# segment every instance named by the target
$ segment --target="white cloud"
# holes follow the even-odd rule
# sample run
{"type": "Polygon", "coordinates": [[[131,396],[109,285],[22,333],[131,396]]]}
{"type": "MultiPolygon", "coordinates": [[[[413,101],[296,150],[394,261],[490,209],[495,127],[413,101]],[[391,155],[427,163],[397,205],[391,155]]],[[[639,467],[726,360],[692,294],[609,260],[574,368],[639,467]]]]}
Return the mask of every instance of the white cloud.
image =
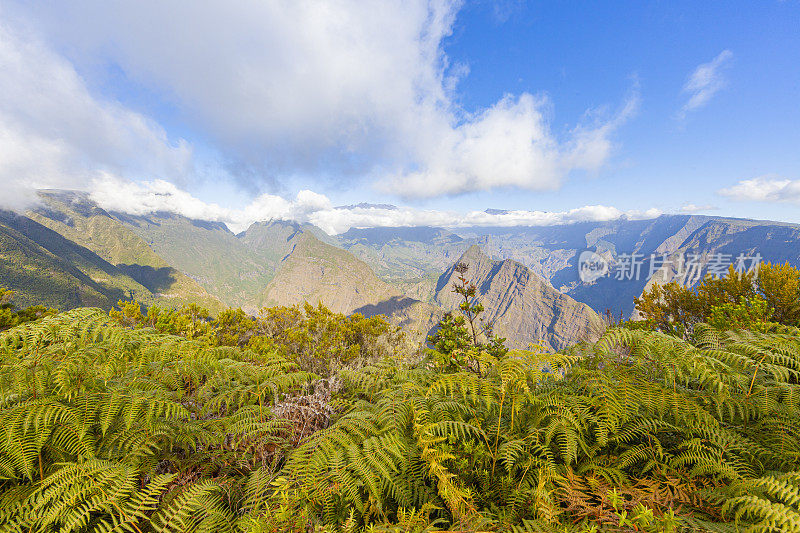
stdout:
{"type": "Polygon", "coordinates": [[[706,105],[715,94],[724,87],[726,82],[723,75],[723,71],[729,64],[733,56],[732,52],[728,49],[724,50],[710,62],[699,65],[692,73],[683,88],[682,92],[689,95],[689,98],[680,110],[679,118],[683,118],[688,112],[693,111],[706,105]]]}
{"type": "Polygon", "coordinates": [[[18,208],[31,201],[35,188],[58,187],[82,188],[100,171],[111,172],[124,176],[146,175],[177,179],[186,175],[191,165],[191,149],[185,141],[171,142],[160,126],[114,102],[102,101],[93,97],[71,64],[29,35],[25,37],[0,22],[0,182],[3,188],[0,203],[5,207],[18,208]]]}
{"type": "Polygon", "coordinates": [[[719,193],[734,200],[743,201],[774,202],[780,202],[800,204],[800,180],[793,180],[772,176],[762,176],[751,179],[739,181],[736,185],[720,190],[719,193]]]}
{"type": "Polygon", "coordinates": [[[614,131],[635,109],[635,97],[619,113],[593,124],[577,126],[564,138],[553,133],[549,125],[546,98],[529,94],[509,95],[488,108],[469,114],[459,106],[455,89],[467,66],[449,64],[442,42],[451,32],[461,0],[339,0],[210,2],[141,0],[136,2],[110,2],[106,0],[77,0],[63,3],[29,2],[16,8],[46,25],[52,37],[90,62],[105,59],[120,66],[126,75],[170,98],[188,121],[201,130],[249,178],[269,182],[272,176],[314,172],[369,177],[383,188],[405,197],[434,196],[509,186],[537,190],[556,189],[572,170],[597,171],[612,155],[614,131]]]}
{"type": "Polygon", "coordinates": [[[133,215],[144,215],[160,212],[167,212],[179,214],[193,219],[215,221],[221,221],[230,215],[230,210],[215,204],[206,203],[181,190],[173,184],[162,180],[140,183],[121,180],[109,175],[104,175],[93,182],[91,198],[103,208],[108,210],[124,212],[133,215]]]}
{"type": "Polygon", "coordinates": [[[627,217],[633,219],[648,219],[657,217],[662,213],[655,209],[644,211],[625,211],[602,205],[588,206],[561,212],[531,211],[516,210],[491,213],[476,211],[461,213],[450,211],[424,210],[406,207],[360,205],[336,208],[325,196],[308,190],[300,191],[294,200],[287,200],[279,196],[266,194],[260,196],[243,209],[237,210],[206,203],[164,181],[133,183],[106,176],[95,183],[91,197],[102,207],[108,210],[140,215],[162,212],[176,213],[190,218],[223,222],[234,232],[241,232],[256,221],[285,220],[314,224],[330,234],[342,233],[353,227],[362,228],[368,227],[429,226],[454,227],[487,226],[505,227],[520,226],[541,226],[588,221],[607,221],[627,217]]]}
{"type": "Polygon", "coordinates": [[[330,201],[322,195],[306,190],[300,191],[293,202],[276,195],[264,194],[259,196],[243,209],[239,210],[222,207],[215,203],[207,203],[178,188],[172,183],[162,180],[143,182],[127,182],[108,175],[95,180],[92,186],[91,198],[106,210],[122,212],[134,215],[144,215],[162,212],[175,213],[192,219],[221,222],[225,223],[235,232],[242,231],[255,221],[272,220],[296,220],[302,222],[308,221],[308,214],[327,209],[332,209],[330,201]]]}
{"type": "Polygon", "coordinates": [[[548,107],[547,99],[524,93],[517,98],[508,95],[495,105],[460,125],[444,130],[435,141],[427,144],[422,155],[423,164],[420,170],[399,175],[384,186],[385,190],[406,197],[430,197],[503,187],[516,187],[532,190],[556,190],[570,171],[578,169],[596,171],[608,161],[612,151],[611,135],[635,110],[638,104],[638,96],[631,96],[621,111],[611,119],[592,127],[576,127],[566,141],[560,142],[550,130],[544,108],[548,107]]]}
{"type": "Polygon", "coordinates": [[[719,209],[715,206],[708,204],[700,205],[689,203],[684,205],[680,208],[680,212],[686,214],[691,214],[709,211],[719,209]]]}

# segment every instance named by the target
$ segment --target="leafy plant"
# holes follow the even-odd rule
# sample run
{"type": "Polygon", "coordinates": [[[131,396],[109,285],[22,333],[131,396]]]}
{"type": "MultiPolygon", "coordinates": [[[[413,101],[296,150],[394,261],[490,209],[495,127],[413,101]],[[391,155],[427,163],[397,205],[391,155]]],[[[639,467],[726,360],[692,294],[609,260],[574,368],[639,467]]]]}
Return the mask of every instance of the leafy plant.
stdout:
{"type": "MultiPolygon", "coordinates": [[[[664,284],[654,284],[635,300],[636,307],[645,328],[654,329],[681,337],[690,337],[696,324],[710,320],[720,327],[764,329],[766,321],[792,326],[800,325],[800,271],[787,263],[783,265],[774,265],[762,262],[757,271],[737,272],[732,264],[726,276],[718,278],[706,277],[696,288],[686,287],[674,281],[664,284]]],[[[635,321],[628,326],[637,327],[635,321]]]]}
{"type": "Polygon", "coordinates": [[[246,486],[250,477],[275,475],[293,429],[288,422],[274,416],[271,409],[279,395],[298,391],[313,377],[274,353],[266,356],[245,350],[218,348],[145,329],[128,329],[112,324],[104,312],[92,309],[78,309],[0,332],[0,527],[13,530],[50,531],[235,531],[236,517],[249,508],[246,486]]]}
{"type": "Polygon", "coordinates": [[[3,287],[0,287],[0,331],[16,325],[34,320],[57,313],[58,312],[54,309],[39,305],[34,306],[19,310],[15,310],[13,302],[14,292],[3,287]]]}
{"type": "Polygon", "coordinates": [[[612,329],[595,345],[578,347],[564,355],[514,350],[492,362],[484,375],[464,370],[446,375],[388,364],[342,375],[353,403],[347,413],[325,431],[316,434],[290,457],[286,472],[314,513],[330,524],[341,524],[353,509],[360,524],[398,516],[398,510],[432,505],[440,509],[431,516],[457,527],[474,527],[488,518],[500,530],[522,523],[586,520],[614,530],[690,530],[695,527],[725,528],[726,520],[713,494],[730,484],[756,478],[769,470],[788,471],[800,461],[800,432],[796,423],[800,398],[800,332],[777,334],[718,331],[710,327],[697,327],[698,346],[662,333],[612,329]]]}
{"type": "Polygon", "coordinates": [[[428,343],[434,346],[435,350],[434,356],[441,368],[449,372],[463,367],[481,374],[481,361],[487,357],[491,360],[507,353],[504,339],[493,334],[493,324],[484,322],[479,317],[485,309],[477,298],[477,286],[465,277],[469,268],[468,264],[461,262],[454,267],[454,272],[458,274],[451,290],[463,298],[459,305],[460,315],[453,312],[446,313],[438,324],[436,333],[428,338],[428,343]]]}

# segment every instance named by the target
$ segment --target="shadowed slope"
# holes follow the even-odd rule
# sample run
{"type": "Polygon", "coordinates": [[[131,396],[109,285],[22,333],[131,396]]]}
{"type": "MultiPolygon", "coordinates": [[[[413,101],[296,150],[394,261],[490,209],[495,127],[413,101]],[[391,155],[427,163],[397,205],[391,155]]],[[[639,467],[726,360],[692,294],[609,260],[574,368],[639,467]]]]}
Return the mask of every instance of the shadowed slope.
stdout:
{"type": "MultiPolygon", "coordinates": [[[[94,256],[88,266],[79,263],[75,264],[92,279],[121,289],[124,298],[135,298],[145,303],[157,303],[173,307],[189,303],[197,303],[216,313],[223,308],[222,303],[210,295],[192,279],[172,266],[152,250],[148,244],[104,210],[96,206],[85,194],[69,191],[41,191],[40,196],[45,204],[27,213],[30,219],[60,235],[68,242],[72,243],[94,256]],[[102,263],[101,268],[95,267],[99,259],[102,263]]],[[[38,242],[48,240],[43,236],[32,238],[38,242]]],[[[62,256],[67,260],[74,261],[73,256],[62,256]]]]}
{"type": "MultiPolygon", "coordinates": [[[[110,307],[114,299],[126,296],[122,290],[101,285],[81,271],[71,260],[78,260],[85,267],[91,263],[90,251],[83,249],[44,227],[24,217],[5,211],[0,211],[0,285],[15,291],[14,302],[19,308],[40,304],[61,309],[67,309],[80,306],[110,307]],[[38,226],[36,233],[40,240],[46,240],[45,247],[24,233],[30,227],[38,226]],[[58,252],[64,253],[68,258],[59,257],[58,252]],[[57,252],[49,250],[48,246],[57,252]]],[[[99,259],[93,271],[113,276],[113,267],[99,259]]]]}

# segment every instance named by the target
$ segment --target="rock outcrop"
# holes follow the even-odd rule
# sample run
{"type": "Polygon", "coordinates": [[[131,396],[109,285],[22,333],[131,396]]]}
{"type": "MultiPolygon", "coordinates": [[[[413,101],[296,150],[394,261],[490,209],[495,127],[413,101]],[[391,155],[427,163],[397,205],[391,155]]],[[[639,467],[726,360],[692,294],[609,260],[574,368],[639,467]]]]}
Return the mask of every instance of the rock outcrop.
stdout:
{"type": "MultiPolygon", "coordinates": [[[[482,315],[484,321],[493,323],[495,333],[506,338],[508,347],[524,348],[532,343],[558,350],[580,341],[596,339],[603,330],[603,320],[587,305],[579,302],[556,290],[540,277],[523,265],[511,260],[495,261],[484,254],[478,246],[471,246],[458,261],[470,265],[465,277],[476,285],[479,299],[485,309],[482,315]]],[[[436,303],[446,309],[456,309],[462,297],[451,290],[458,277],[454,265],[440,277],[435,298],[436,303]]]]}

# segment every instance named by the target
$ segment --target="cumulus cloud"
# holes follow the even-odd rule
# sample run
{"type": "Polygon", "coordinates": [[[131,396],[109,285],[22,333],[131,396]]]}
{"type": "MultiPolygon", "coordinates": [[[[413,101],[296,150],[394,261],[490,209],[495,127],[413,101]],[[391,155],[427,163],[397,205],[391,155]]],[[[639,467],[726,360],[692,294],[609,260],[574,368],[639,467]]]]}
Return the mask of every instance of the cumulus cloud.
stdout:
{"type": "Polygon", "coordinates": [[[708,204],[700,205],[689,203],[684,205],[680,208],[680,212],[686,214],[691,214],[709,211],[719,209],[715,206],[708,204]]]}
{"type": "Polygon", "coordinates": [[[530,94],[509,95],[485,109],[470,114],[458,105],[457,80],[467,72],[466,65],[451,65],[443,49],[443,40],[451,33],[461,0],[304,1],[212,2],[142,0],[135,2],[110,2],[106,0],[77,0],[64,3],[35,1],[17,4],[17,9],[48,27],[50,36],[83,57],[105,60],[120,67],[128,77],[157,91],[183,111],[183,118],[210,138],[242,176],[264,182],[272,176],[314,172],[372,179],[383,189],[408,197],[432,196],[511,186],[535,190],[555,189],[572,170],[599,170],[613,153],[613,133],[634,110],[636,98],[632,98],[620,112],[595,123],[575,126],[567,136],[555,135],[549,126],[547,98],[530,94]]]}
{"type": "Polygon", "coordinates": [[[611,134],[634,113],[638,104],[638,96],[634,93],[614,117],[598,125],[575,127],[567,140],[559,141],[549,128],[545,110],[549,105],[547,99],[525,93],[517,98],[507,95],[495,105],[461,124],[447,129],[433,142],[427,144],[422,155],[423,164],[419,170],[396,176],[383,186],[384,190],[406,197],[430,197],[503,187],[515,187],[532,190],[556,190],[570,171],[578,169],[596,171],[606,163],[612,152],[611,134]]]}
{"type": "Polygon", "coordinates": [[[114,102],[99,100],[92,95],[71,64],[28,33],[22,34],[0,22],[0,182],[3,186],[0,203],[3,207],[19,208],[31,201],[36,188],[61,187],[82,188],[101,172],[111,172],[121,176],[135,176],[139,174],[179,180],[190,171],[192,150],[185,141],[171,142],[162,128],[150,120],[114,102]]]}
{"type": "Polygon", "coordinates": [[[283,220],[314,224],[330,234],[340,234],[351,228],[435,226],[455,228],[477,226],[511,227],[516,226],[543,226],[588,221],[607,221],[627,217],[633,219],[650,219],[662,214],[657,208],[644,211],[625,211],[602,205],[588,206],[560,212],[515,210],[507,211],[472,211],[465,213],[391,206],[362,204],[335,208],[326,196],[307,190],[300,191],[292,201],[276,195],[264,194],[242,209],[232,209],[199,200],[169,182],[159,181],[134,183],[122,181],[111,176],[106,176],[96,181],[91,198],[106,210],[138,215],[145,215],[160,212],[174,213],[195,219],[223,222],[234,232],[243,231],[253,223],[260,221],[283,220]]]}
{"type": "Polygon", "coordinates": [[[705,106],[715,94],[725,86],[726,81],[723,75],[723,71],[729,64],[733,56],[732,51],[725,49],[710,62],[699,65],[692,73],[683,88],[682,92],[688,94],[689,98],[679,112],[679,118],[684,118],[687,113],[705,106]]]}
{"type": "Polygon", "coordinates": [[[215,203],[207,203],[180,189],[172,183],[162,180],[143,182],[133,182],[121,180],[110,175],[105,175],[94,180],[90,197],[104,209],[139,216],[162,212],[178,214],[193,219],[226,223],[232,231],[240,232],[256,221],[279,220],[294,220],[300,222],[309,222],[309,215],[316,212],[333,209],[331,202],[323,195],[307,190],[300,191],[294,200],[290,201],[276,195],[264,194],[259,196],[243,209],[238,210],[220,206],[215,203]]]}
{"type": "Polygon", "coordinates": [[[780,202],[800,204],[800,180],[794,180],[773,176],[761,176],[752,179],[742,180],[732,187],[721,189],[719,193],[734,200],[743,201],[774,202],[780,202]]]}

